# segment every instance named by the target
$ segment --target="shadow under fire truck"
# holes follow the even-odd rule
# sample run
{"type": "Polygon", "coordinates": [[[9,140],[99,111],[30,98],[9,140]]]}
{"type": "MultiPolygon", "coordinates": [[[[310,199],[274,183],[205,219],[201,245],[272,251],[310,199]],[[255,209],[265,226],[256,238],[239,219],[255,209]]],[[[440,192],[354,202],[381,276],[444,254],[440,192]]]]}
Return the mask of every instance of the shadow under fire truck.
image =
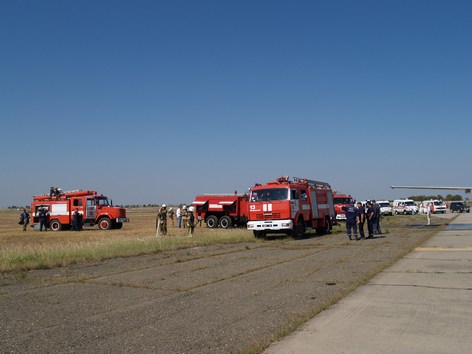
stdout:
{"type": "Polygon", "coordinates": [[[57,231],[70,229],[73,222],[73,214],[77,208],[82,217],[83,225],[93,226],[97,224],[99,229],[105,230],[112,229],[121,229],[124,222],[130,221],[126,216],[126,209],[112,206],[107,197],[103,195],[98,195],[96,191],[86,190],[78,190],[76,191],[62,192],[53,196],[47,195],[34,196],[31,206],[32,216],[32,227],[39,230],[39,213],[42,208],[46,209],[48,217],[47,222],[48,227],[53,231],[57,231]]]}
{"type": "Polygon", "coordinates": [[[257,185],[251,189],[249,204],[249,220],[246,227],[253,231],[255,238],[264,237],[269,233],[283,233],[296,237],[301,237],[308,229],[314,229],[319,234],[329,233],[332,228],[332,220],[334,216],[334,209],[332,189],[328,183],[294,177],[292,182],[287,175],[279,178],[274,182],[269,182],[265,185],[257,185]]]}

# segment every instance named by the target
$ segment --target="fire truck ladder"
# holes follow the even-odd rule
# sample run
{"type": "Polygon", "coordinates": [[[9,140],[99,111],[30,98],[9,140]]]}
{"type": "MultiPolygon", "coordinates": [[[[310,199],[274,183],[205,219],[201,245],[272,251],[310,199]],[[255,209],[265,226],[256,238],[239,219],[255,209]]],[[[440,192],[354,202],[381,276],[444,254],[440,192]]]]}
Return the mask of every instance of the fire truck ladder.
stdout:
{"type": "Polygon", "coordinates": [[[304,178],[293,177],[294,182],[299,183],[306,183],[309,187],[313,188],[317,188],[324,189],[322,188],[331,189],[329,183],[312,180],[304,178]]]}

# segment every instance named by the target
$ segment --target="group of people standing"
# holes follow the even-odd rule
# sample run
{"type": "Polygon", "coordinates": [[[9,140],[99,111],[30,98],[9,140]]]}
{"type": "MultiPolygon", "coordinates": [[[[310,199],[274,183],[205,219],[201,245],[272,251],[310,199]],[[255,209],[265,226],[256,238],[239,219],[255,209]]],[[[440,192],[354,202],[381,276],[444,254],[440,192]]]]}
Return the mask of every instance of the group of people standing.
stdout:
{"type": "Polygon", "coordinates": [[[374,234],[381,234],[380,220],[381,216],[379,203],[378,205],[374,200],[371,201],[367,201],[365,207],[361,202],[357,202],[355,205],[349,206],[343,206],[342,209],[346,215],[346,228],[347,234],[350,240],[370,239],[374,237],[374,234]],[[367,221],[368,236],[365,238],[364,225],[367,221]]]}
{"type": "MultiPolygon", "coordinates": [[[[188,237],[193,237],[195,227],[198,223],[195,216],[194,211],[194,207],[192,206],[188,208],[184,205],[180,204],[175,213],[177,220],[178,228],[182,228],[182,225],[188,229],[188,237]]],[[[156,236],[160,235],[164,236],[167,235],[167,217],[171,218],[172,226],[174,226],[174,212],[172,207],[167,210],[166,204],[162,204],[157,213],[156,218],[156,236]]]]}
{"type": "MultiPolygon", "coordinates": [[[[39,220],[39,230],[42,231],[44,227],[44,231],[47,231],[48,225],[48,218],[49,214],[47,209],[45,208],[41,208],[37,211],[37,215],[39,220]]],[[[30,222],[30,215],[27,211],[25,207],[20,215],[20,219],[19,224],[23,226],[23,231],[27,231],[27,227],[30,222]]]]}

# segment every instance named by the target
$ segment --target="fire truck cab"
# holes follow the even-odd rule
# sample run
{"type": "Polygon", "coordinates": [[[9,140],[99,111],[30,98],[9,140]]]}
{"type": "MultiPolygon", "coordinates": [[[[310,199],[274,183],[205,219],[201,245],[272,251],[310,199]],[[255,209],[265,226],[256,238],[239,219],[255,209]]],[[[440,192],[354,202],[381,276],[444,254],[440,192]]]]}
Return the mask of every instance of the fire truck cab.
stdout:
{"type": "Polygon", "coordinates": [[[332,190],[328,183],[294,177],[292,182],[287,175],[279,178],[274,182],[269,182],[265,185],[257,185],[251,189],[249,204],[249,220],[246,227],[253,232],[255,237],[264,237],[269,233],[284,233],[298,238],[310,229],[314,229],[321,234],[330,232],[334,215],[334,207],[332,190]]]}
{"type": "Polygon", "coordinates": [[[334,201],[335,217],[336,220],[341,220],[345,221],[346,220],[346,216],[344,211],[343,211],[342,207],[347,206],[353,206],[355,201],[351,195],[343,194],[344,193],[339,193],[335,191],[333,197],[334,201]]]}

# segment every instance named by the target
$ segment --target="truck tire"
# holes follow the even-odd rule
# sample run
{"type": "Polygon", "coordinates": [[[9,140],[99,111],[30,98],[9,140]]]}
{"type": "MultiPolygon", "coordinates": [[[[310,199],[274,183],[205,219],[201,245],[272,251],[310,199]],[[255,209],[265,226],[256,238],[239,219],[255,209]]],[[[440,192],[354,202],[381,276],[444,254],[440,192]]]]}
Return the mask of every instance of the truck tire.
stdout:
{"type": "Polygon", "coordinates": [[[228,216],[224,216],[220,218],[219,223],[219,227],[223,228],[224,229],[230,228],[232,225],[232,219],[228,216]]]}
{"type": "Polygon", "coordinates": [[[304,220],[303,222],[303,218],[299,218],[297,223],[298,224],[294,225],[292,234],[294,238],[298,238],[302,237],[305,233],[306,230],[304,220]]]}
{"type": "Polygon", "coordinates": [[[59,220],[55,219],[50,221],[50,225],[49,226],[52,231],[58,231],[62,230],[63,226],[62,224],[59,220]]]}
{"type": "Polygon", "coordinates": [[[121,229],[123,227],[123,223],[121,222],[117,222],[116,224],[115,222],[114,228],[117,229],[121,229]]]}
{"type": "Polygon", "coordinates": [[[100,219],[98,223],[98,228],[102,230],[107,230],[111,229],[112,224],[110,218],[106,217],[104,217],[100,219]]]}
{"type": "Polygon", "coordinates": [[[323,235],[328,234],[330,233],[332,229],[332,225],[329,219],[329,217],[326,217],[325,220],[324,226],[316,228],[316,231],[317,235],[323,235]]]}
{"type": "Polygon", "coordinates": [[[207,217],[206,222],[208,228],[216,228],[218,225],[218,218],[216,216],[212,215],[211,215],[207,217]]]}

